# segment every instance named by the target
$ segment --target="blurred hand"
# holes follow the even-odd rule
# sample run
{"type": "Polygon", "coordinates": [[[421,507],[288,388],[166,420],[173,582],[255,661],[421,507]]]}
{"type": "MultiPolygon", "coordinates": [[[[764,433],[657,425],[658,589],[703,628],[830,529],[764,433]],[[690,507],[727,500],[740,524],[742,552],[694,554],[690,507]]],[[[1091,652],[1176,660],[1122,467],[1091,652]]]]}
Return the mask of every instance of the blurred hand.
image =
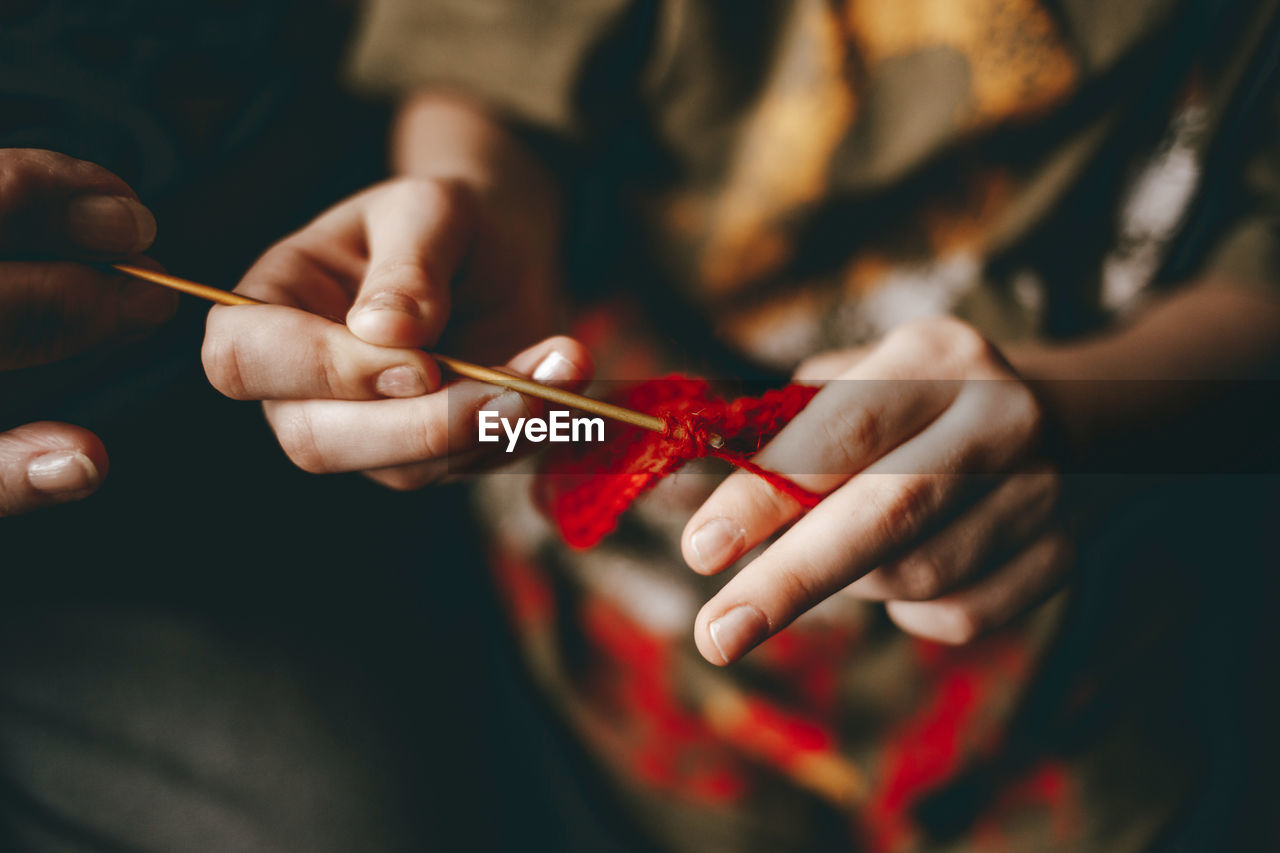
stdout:
{"type": "Polygon", "coordinates": [[[903,326],[870,351],[824,354],[796,374],[808,380],[831,379],[805,409],[754,460],[826,498],[802,519],[796,502],[753,475],[737,471],[720,486],[688,522],[682,543],[687,563],[700,573],[715,574],[792,522],[793,526],[728,582],[698,615],[694,634],[701,653],[712,663],[728,664],[829,596],[841,592],[886,603],[890,618],[910,633],[942,642],[962,643],[1005,623],[1047,597],[1063,583],[1072,561],[1072,548],[1058,513],[1059,473],[1040,451],[1045,414],[1036,396],[995,349],[971,327],[946,318],[903,326]]]}
{"type": "Polygon", "coordinates": [[[461,380],[442,391],[439,367],[418,347],[436,348],[461,358],[489,363],[506,359],[507,369],[564,387],[581,384],[590,376],[590,357],[579,343],[564,337],[549,337],[557,320],[559,214],[557,195],[549,179],[517,190],[492,175],[543,168],[528,155],[505,150],[503,168],[488,168],[489,144],[461,149],[455,169],[445,156],[436,174],[400,178],[378,185],[342,202],[268,251],[247,274],[236,290],[275,305],[214,308],[210,313],[203,355],[207,375],[216,389],[233,398],[263,400],[266,417],[287,454],[299,467],[312,472],[363,471],[378,482],[399,489],[416,488],[490,455],[494,446],[477,443],[477,410],[494,408],[509,418],[528,416],[538,403],[481,383],[461,380]]]}
{"type": "MultiPolygon", "coordinates": [[[[0,149],[0,372],[46,364],[76,355],[111,339],[135,336],[172,316],[177,297],[156,287],[103,273],[75,261],[128,258],[148,248],[155,236],[155,221],[127,184],[102,167],[49,151],[30,149],[0,149]]],[[[82,427],[41,421],[0,433],[0,517],[19,514],[42,506],[83,498],[97,489],[107,471],[107,454],[98,438],[82,427]]]]}

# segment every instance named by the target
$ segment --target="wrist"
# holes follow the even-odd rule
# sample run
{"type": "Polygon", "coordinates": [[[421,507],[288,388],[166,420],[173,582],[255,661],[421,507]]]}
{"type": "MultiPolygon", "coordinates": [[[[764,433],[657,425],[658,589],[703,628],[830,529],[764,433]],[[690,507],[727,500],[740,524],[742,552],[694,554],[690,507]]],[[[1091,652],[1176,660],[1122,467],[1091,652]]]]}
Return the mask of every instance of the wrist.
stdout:
{"type": "Polygon", "coordinates": [[[1189,470],[1197,466],[1217,466],[1224,451],[1234,452],[1242,440],[1241,425],[1258,419],[1268,394],[1255,394],[1246,380],[1275,376],[1280,370],[1280,303],[1234,288],[1204,283],[1185,287],[1113,331],[1080,341],[1055,345],[1037,344],[1007,347],[1005,355],[1057,419],[1076,458],[1094,470],[1189,470]]]}
{"type": "Polygon", "coordinates": [[[1049,346],[1033,344],[1007,348],[1004,353],[1010,364],[1035,395],[1044,413],[1043,444],[1045,455],[1063,471],[1076,470],[1093,456],[1101,439],[1098,433],[1101,420],[1097,407],[1099,401],[1090,391],[1097,384],[1086,380],[1085,366],[1077,364],[1071,351],[1049,346]]]}
{"type": "Polygon", "coordinates": [[[504,204],[534,207],[544,216],[558,213],[560,206],[559,184],[551,170],[507,125],[480,104],[463,96],[440,92],[422,92],[406,100],[397,113],[392,136],[392,168],[398,175],[444,179],[462,183],[482,198],[501,198],[504,204]]]}

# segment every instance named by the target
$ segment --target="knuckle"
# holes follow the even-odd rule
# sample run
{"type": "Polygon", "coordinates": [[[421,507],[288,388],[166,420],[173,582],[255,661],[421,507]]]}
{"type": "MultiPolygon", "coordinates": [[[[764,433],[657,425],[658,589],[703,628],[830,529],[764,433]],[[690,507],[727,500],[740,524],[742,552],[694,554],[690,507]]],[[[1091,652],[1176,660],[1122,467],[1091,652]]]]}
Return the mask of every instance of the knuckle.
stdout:
{"type": "Polygon", "coordinates": [[[16,156],[0,157],[0,223],[4,223],[7,227],[19,227],[32,203],[33,197],[40,193],[41,181],[38,170],[30,157],[16,156]]]}
{"type": "Polygon", "coordinates": [[[936,559],[922,555],[914,555],[888,566],[887,574],[898,597],[905,600],[922,601],[934,598],[944,589],[944,574],[936,559]]]}
{"type": "Polygon", "coordinates": [[[891,333],[891,337],[900,340],[910,340],[921,352],[924,358],[968,361],[975,360],[991,351],[991,346],[981,334],[969,324],[949,316],[937,316],[909,322],[898,327],[891,333]]]}
{"type": "Polygon", "coordinates": [[[450,437],[448,423],[436,418],[424,417],[413,420],[413,432],[411,438],[411,452],[416,459],[425,460],[439,458],[447,455],[449,451],[450,437]]]}
{"type": "Polygon", "coordinates": [[[952,357],[964,364],[983,364],[991,362],[995,357],[995,350],[991,343],[973,327],[955,320],[949,320],[946,335],[952,357]]]}
{"type": "Polygon", "coordinates": [[[985,346],[986,342],[982,335],[970,324],[951,316],[939,316],[922,321],[932,329],[935,335],[949,343],[953,349],[958,350],[978,351],[985,346]]]}
{"type": "Polygon", "coordinates": [[[26,158],[14,156],[0,158],[0,203],[6,207],[18,203],[31,193],[35,185],[35,177],[29,162],[26,158]]]}
{"type": "Polygon", "coordinates": [[[305,405],[287,407],[283,412],[277,411],[274,426],[278,442],[290,460],[299,468],[309,473],[327,473],[329,469],[325,458],[320,448],[309,412],[305,405]]]}
{"type": "Polygon", "coordinates": [[[880,522],[886,541],[890,543],[899,543],[917,531],[921,527],[931,511],[935,493],[934,476],[903,476],[891,495],[879,507],[880,522]]]}
{"type": "Polygon", "coordinates": [[[882,340],[881,347],[887,349],[909,348],[913,350],[928,346],[932,340],[927,327],[923,321],[913,321],[893,327],[882,340]]]}
{"type": "Polygon", "coordinates": [[[841,462],[849,462],[861,459],[881,446],[883,431],[879,420],[871,410],[864,406],[857,405],[852,402],[837,408],[832,417],[821,419],[822,428],[825,434],[826,444],[842,455],[841,462]]]}
{"type": "Polygon", "coordinates": [[[1038,496],[1040,505],[1046,514],[1050,514],[1058,508],[1061,500],[1063,487],[1062,478],[1056,471],[1046,470],[1036,474],[1035,491],[1038,496]]]}
{"type": "Polygon", "coordinates": [[[972,464],[983,465],[995,464],[1000,470],[1031,455],[1041,441],[1045,427],[1045,415],[1037,397],[1026,385],[1015,379],[987,377],[971,377],[965,381],[964,388],[953,407],[972,429],[989,438],[970,449],[980,458],[971,460],[972,464]]]}
{"type": "Polygon", "coordinates": [[[320,338],[312,338],[309,343],[309,363],[315,365],[320,381],[320,390],[323,396],[332,399],[341,399],[346,396],[343,392],[347,385],[343,373],[334,356],[333,352],[324,339],[320,338]]]}
{"type": "Polygon", "coordinates": [[[933,333],[936,349],[933,355],[939,362],[952,365],[964,372],[978,371],[985,374],[995,365],[1004,363],[994,346],[972,325],[950,317],[936,319],[933,333]]]}
{"type": "Polygon", "coordinates": [[[218,334],[210,332],[206,337],[201,350],[202,363],[207,376],[213,387],[225,396],[238,400],[248,399],[249,395],[242,362],[242,355],[238,340],[234,335],[218,334]]]}
{"type": "MultiPolygon", "coordinates": [[[[773,579],[774,598],[782,604],[781,612],[785,614],[795,614],[820,601],[824,596],[812,579],[812,575],[807,565],[785,566],[778,569],[773,579]]],[[[778,625],[771,625],[776,629],[778,625]]]]}
{"type": "Polygon", "coordinates": [[[1023,444],[1027,447],[1034,445],[1043,436],[1045,429],[1045,414],[1038,398],[1025,384],[1018,382],[1005,404],[1005,411],[1019,434],[1023,436],[1023,444]]]}
{"type": "Polygon", "coordinates": [[[740,516],[750,519],[758,519],[769,521],[788,517],[795,507],[790,499],[761,479],[754,477],[731,477],[725,484],[726,491],[713,494],[704,510],[708,517],[725,516],[733,517],[740,516]]]}

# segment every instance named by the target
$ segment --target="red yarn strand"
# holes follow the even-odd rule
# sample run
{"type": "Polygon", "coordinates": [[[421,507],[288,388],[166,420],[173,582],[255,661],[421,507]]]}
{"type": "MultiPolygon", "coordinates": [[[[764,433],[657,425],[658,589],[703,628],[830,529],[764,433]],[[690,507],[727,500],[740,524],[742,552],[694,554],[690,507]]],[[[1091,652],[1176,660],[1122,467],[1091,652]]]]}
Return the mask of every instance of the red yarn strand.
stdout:
{"type": "Polygon", "coordinates": [[[566,542],[576,548],[591,548],[616,528],[617,521],[636,498],[691,460],[713,456],[762,478],[807,509],[817,505],[822,496],[811,493],[780,474],[760,467],[749,458],[784,427],[818,392],[813,386],[792,385],[768,391],[762,396],[723,401],[714,395],[707,381],[680,376],[671,376],[635,385],[616,400],[620,405],[663,418],[668,427],[663,434],[628,427],[612,441],[592,446],[567,446],[547,454],[538,487],[539,503],[558,526],[566,542]],[[712,446],[712,435],[721,437],[724,446],[712,446]]]}

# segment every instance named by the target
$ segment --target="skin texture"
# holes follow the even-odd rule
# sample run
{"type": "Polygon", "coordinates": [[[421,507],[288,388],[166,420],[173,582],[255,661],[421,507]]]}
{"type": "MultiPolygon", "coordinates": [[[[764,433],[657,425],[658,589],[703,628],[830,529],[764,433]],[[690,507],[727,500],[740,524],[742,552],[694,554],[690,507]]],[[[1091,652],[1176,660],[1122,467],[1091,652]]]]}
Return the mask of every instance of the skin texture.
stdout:
{"type": "Polygon", "coordinates": [[[458,381],[442,388],[440,369],[422,349],[436,347],[465,359],[501,364],[511,371],[565,387],[578,387],[591,376],[591,358],[579,342],[551,334],[556,327],[560,198],[546,170],[495,122],[473,108],[447,98],[427,98],[408,105],[397,135],[400,176],[347,199],[269,250],[244,277],[237,291],[282,307],[216,307],[209,314],[203,358],[209,380],[228,397],[264,400],[264,411],[286,454],[308,472],[360,471],[390,488],[413,489],[486,462],[494,447],[477,443],[476,412],[481,407],[496,409],[511,419],[539,413],[538,403],[475,381],[458,381]],[[324,317],[345,319],[345,327],[324,317]]]}
{"type": "MultiPolygon", "coordinates": [[[[905,325],[869,349],[822,353],[799,368],[797,379],[826,385],[813,401],[755,460],[828,497],[808,514],[755,476],[731,475],[690,519],[683,541],[685,558],[696,572],[719,573],[757,545],[793,525],[706,604],[694,623],[695,643],[710,662],[727,665],[829,595],[844,594],[885,602],[889,614],[906,632],[961,644],[1024,613],[1071,579],[1074,508],[1063,504],[1060,451],[1084,453],[1106,446],[1113,435],[1195,410],[1203,401],[1155,383],[1143,394],[1107,395],[1104,383],[1055,383],[1053,379],[1215,379],[1253,376],[1273,369],[1278,353],[1280,306],[1268,297],[1205,283],[1186,287],[1125,329],[1068,347],[1029,347],[1002,353],[970,326],[948,318],[905,325]]],[[[477,383],[457,382],[453,406],[444,403],[435,366],[412,346],[440,346],[473,360],[488,347],[514,371],[573,385],[590,375],[590,358],[580,343],[546,336],[556,329],[560,198],[551,174],[480,108],[443,95],[423,95],[407,102],[397,123],[395,162],[403,176],[344,202],[267,253],[237,289],[255,297],[346,318],[347,329],[287,309],[213,308],[204,360],[214,386],[237,398],[260,399],[286,453],[306,471],[361,471],[394,488],[415,488],[484,459],[474,442],[475,409],[496,392],[477,383]],[[379,385],[380,373],[394,367],[416,374],[420,381],[379,385]],[[539,376],[535,369],[554,352],[561,357],[557,376],[539,376]]],[[[519,397],[507,396],[508,416],[527,414],[519,397]]]]}
{"type": "MultiPolygon", "coordinates": [[[[756,458],[764,467],[798,472],[795,481],[828,497],[731,579],[699,612],[694,635],[701,653],[712,663],[729,664],[826,597],[839,593],[886,603],[887,613],[904,631],[943,643],[964,643],[1004,624],[1045,599],[1069,580],[1073,563],[1072,522],[1079,509],[1062,500],[1061,452],[1082,456],[1105,448],[1111,438],[1175,419],[1210,403],[1190,396],[1187,383],[1126,384],[1118,395],[1106,383],[1056,380],[1215,380],[1273,375],[1280,355],[1280,303],[1247,290],[1203,284],[1184,289],[1120,332],[1069,346],[1000,352],[969,326],[944,318],[903,326],[870,349],[821,354],[799,368],[797,380],[827,384],[808,407],[756,458]],[[1051,423],[1064,439],[1051,447],[1042,440],[1051,423]]],[[[685,559],[695,571],[714,575],[799,517],[799,507],[757,479],[738,472],[727,479],[692,516],[682,536],[685,559]]]]}
{"type": "MultiPolygon", "coordinates": [[[[761,465],[782,472],[825,499],[726,584],[701,612],[694,631],[701,651],[712,662],[728,664],[819,601],[839,592],[887,602],[890,614],[905,629],[946,642],[965,642],[1050,594],[1064,578],[1070,563],[1070,540],[1055,515],[1060,484],[1053,468],[1039,453],[1046,415],[1038,399],[995,349],[966,324],[945,318],[901,327],[865,355],[837,372],[816,398],[756,458],[761,465]],[[1008,590],[1016,577],[1017,594],[1008,590]]],[[[695,571],[717,573],[801,515],[795,501],[741,471],[729,477],[691,518],[682,541],[686,558],[695,571]],[[708,548],[705,529],[731,529],[730,547],[708,548]]]]}
{"type": "MultiPolygon", "coordinates": [[[[0,149],[0,372],[52,363],[119,339],[135,337],[169,318],[176,307],[176,296],[155,287],[99,272],[76,261],[132,258],[134,262],[155,266],[148,259],[132,257],[152,244],[156,221],[125,182],[101,167],[48,151],[32,149],[0,149]]],[[[0,434],[0,516],[16,515],[46,506],[84,498],[94,492],[108,472],[108,456],[100,440],[89,431],[70,424],[37,421],[0,434]]]]}

